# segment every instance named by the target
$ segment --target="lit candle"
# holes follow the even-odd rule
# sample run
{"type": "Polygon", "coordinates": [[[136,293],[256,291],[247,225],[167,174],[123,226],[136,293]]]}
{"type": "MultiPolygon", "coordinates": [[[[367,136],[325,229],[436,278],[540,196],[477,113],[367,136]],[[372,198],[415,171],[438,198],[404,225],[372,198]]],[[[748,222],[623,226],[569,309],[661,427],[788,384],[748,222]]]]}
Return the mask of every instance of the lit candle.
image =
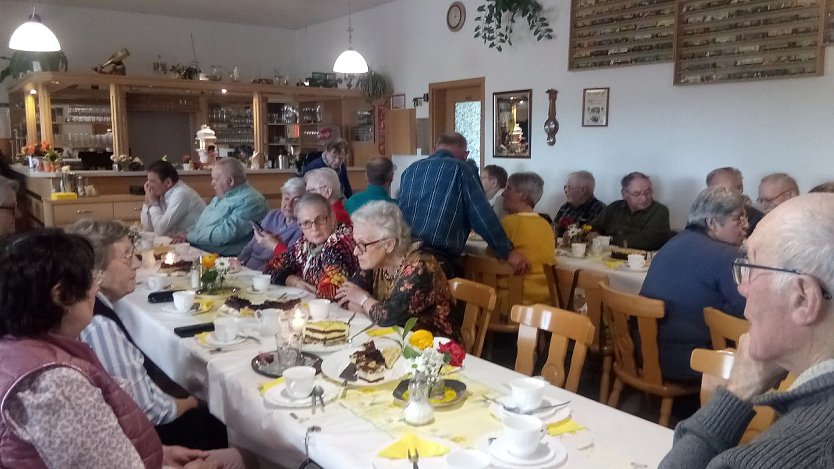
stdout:
{"type": "Polygon", "coordinates": [[[164,257],[164,263],[170,265],[175,263],[176,262],[175,255],[173,252],[168,252],[164,257]]]}
{"type": "Polygon", "coordinates": [[[147,250],[142,253],[142,262],[143,268],[148,269],[153,269],[155,266],[155,261],[154,252],[151,248],[151,250],[147,250]]]}
{"type": "Polygon", "coordinates": [[[291,327],[294,332],[301,332],[305,325],[306,321],[306,317],[304,317],[301,310],[296,309],[293,318],[291,322],[291,327]]]}

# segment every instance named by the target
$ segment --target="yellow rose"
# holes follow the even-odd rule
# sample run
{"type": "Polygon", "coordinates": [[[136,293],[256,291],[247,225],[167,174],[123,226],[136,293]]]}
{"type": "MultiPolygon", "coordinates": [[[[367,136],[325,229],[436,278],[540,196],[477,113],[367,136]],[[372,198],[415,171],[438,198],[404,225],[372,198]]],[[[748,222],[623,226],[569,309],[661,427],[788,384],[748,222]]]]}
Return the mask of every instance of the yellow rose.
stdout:
{"type": "Polygon", "coordinates": [[[201,257],[201,264],[204,269],[209,269],[214,268],[216,260],[219,258],[219,254],[206,254],[201,257]]]}
{"type": "Polygon", "coordinates": [[[588,232],[592,231],[593,227],[590,225],[586,224],[582,226],[582,230],[587,233],[588,232]]]}
{"type": "Polygon", "coordinates": [[[432,333],[426,330],[418,330],[413,332],[409,339],[409,344],[415,348],[419,350],[423,350],[429,348],[433,346],[433,337],[432,333]]]}

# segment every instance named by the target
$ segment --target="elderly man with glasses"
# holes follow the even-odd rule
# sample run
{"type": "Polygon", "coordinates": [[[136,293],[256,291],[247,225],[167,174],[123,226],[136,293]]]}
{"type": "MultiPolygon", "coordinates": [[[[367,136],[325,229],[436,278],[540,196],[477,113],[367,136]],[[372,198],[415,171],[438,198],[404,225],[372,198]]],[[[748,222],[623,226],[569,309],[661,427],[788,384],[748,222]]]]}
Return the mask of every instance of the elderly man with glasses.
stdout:
{"type": "Polygon", "coordinates": [[[590,223],[594,230],[589,234],[591,238],[601,235],[612,236],[612,244],[633,249],[654,250],[661,248],[671,235],[668,207],[653,200],[653,189],[652,182],[648,176],[639,172],[632,172],[622,178],[621,183],[621,192],[623,199],[610,204],[595,218],[590,223]]]}
{"type": "Polygon", "coordinates": [[[763,212],[768,213],[782,203],[801,194],[798,185],[795,179],[785,173],[775,173],[765,176],[760,183],[758,193],[759,193],[758,200],[763,212]]]}
{"type": "Polygon", "coordinates": [[[594,196],[595,180],[593,174],[588,171],[581,170],[571,173],[563,189],[566,197],[566,202],[558,209],[552,225],[558,236],[562,236],[568,225],[575,223],[585,224],[591,221],[605,208],[605,204],[594,196]]]}
{"type": "Polygon", "coordinates": [[[676,429],[674,446],[661,464],[661,468],[699,468],[712,467],[757,468],[773,467],[834,468],[834,428],[831,424],[834,413],[834,305],[831,294],[834,279],[834,194],[808,194],[786,201],[765,217],[747,242],[747,258],[736,260],[733,269],[739,291],[747,300],[744,316],[750,321],[749,333],[741,337],[735,362],[726,386],[719,386],[708,403],[689,419],[680,423],[676,429]],[[749,444],[737,445],[754,414],[753,405],[772,406],[780,416],[776,422],[749,444]],[[788,371],[797,377],[786,392],[768,392],[784,378],[788,371]]]}

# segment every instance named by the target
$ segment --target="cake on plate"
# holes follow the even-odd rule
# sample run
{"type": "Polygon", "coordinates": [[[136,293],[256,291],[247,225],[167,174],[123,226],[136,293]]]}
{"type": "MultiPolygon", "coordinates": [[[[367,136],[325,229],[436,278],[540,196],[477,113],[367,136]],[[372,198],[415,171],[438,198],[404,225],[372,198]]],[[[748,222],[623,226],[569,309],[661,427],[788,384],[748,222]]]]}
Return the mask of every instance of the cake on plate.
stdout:
{"type": "Polygon", "coordinates": [[[378,382],[383,380],[386,372],[389,369],[395,364],[401,353],[401,348],[393,346],[379,350],[372,340],[362,345],[362,349],[355,352],[351,355],[351,362],[355,364],[357,369],[357,378],[370,383],[378,382]]]}
{"type": "Polygon", "coordinates": [[[346,342],[349,334],[349,326],[346,322],[329,320],[310,322],[306,324],[303,335],[305,344],[321,344],[327,346],[340,344],[346,342]]]}
{"type": "Polygon", "coordinates": [[[257,311],[267,309],[280,309],[285,310],[290,309],[297,305],[300,301],[299,299],[291,299],[286,301],[266,300],[261,303],[254,303],[248,299],[233,295],[228,297],[224,303],[219,309],[220,312],[232,316],[255,316],[257,311]]]}

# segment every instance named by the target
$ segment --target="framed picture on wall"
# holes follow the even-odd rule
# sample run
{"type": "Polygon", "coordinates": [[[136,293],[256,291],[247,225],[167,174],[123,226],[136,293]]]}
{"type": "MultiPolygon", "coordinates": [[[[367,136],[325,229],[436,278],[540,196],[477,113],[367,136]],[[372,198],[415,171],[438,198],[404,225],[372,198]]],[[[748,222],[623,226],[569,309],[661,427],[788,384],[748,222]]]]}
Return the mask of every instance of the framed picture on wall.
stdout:
{"type": "Polygon", "coordinates": [[[531,148],[529,143],[531,112],[532,89],[493,93],[494,131],[494,137],[493,156],[497,158],[531,158],[531,148]]]}
{"type": "Polygon", "coordinates": [[[583,92],[583,104],[582,127],[593,127],[597,126],[601,127],[608,126],[609,98],[609,87],[602,88],[586,88],[583,92]]]}
{"type": "Polygon", "coordinates": [[[405,109],[405,94],[397,94],[390,97],[390,109],[405,109]]]}

